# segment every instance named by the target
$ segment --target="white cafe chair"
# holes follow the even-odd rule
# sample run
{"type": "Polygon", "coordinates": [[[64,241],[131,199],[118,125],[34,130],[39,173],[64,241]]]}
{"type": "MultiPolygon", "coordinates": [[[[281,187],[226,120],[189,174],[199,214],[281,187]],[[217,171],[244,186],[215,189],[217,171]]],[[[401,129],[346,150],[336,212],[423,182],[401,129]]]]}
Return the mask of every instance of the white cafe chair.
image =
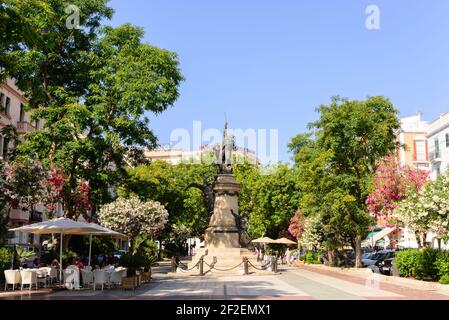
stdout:
{"type": "Polygon", "coordinates": [[[21,290],[23,290],[23,286],[26,285],[30,286],[29,287],[30,292],[31,291],[33,284],[36,288],[37,291],[37,281],[38,283],[37,275],[36,271],[29,269],[24,269],[20,271],[20,272],[22,279],[21,286],[21,290]]]}
{"type": "Polygon", "coordinates": [[[94,290],[96,290],[96,284],[101,285],[102,290],[104,289],[104,285],[107,284],[107,274],[105,270],[95,270],[93,271],[94,279],[94,290]]]}
{"type": "Polygon", "coordinates": [[[49,273],[49,269],[48,271],[47,268],[40,268],[35,270],[37,278],[38,283],[43,283],[44,285],[45,288],[47,284],[47,277],[49,273]]]}
{"type": "Polygon", "coordinates": [[[80,269],[82,279],[82,283],[83,287],[85,287],[93,285],[94,279],[93,272],[85,269],[80,269]]]}
{"type": "Polygon", "coordinates": [[[58,270],[54,267],[50,267],[49,278],[50,284],[54,283],[53,282],[58,280],[59,275],[58,270]]]}
{"type": "Polygon", "coordinates": [[[121,286],[122,282],[122,279],[123,273],[121,269],[118,268],[114,271],[113,271],[110,277],[110,284],[113,285],[117,286],[121,286]]]}
{"type": "Polygon", "coordinates": [[[8,285],[12,285],[13,286],[12,290],[14,291],[16,285],[20,285],[22,281],[21,274],[19,270],[4,270],[5,282],[5,287],[4,289],[6,292],[8,285]]]}

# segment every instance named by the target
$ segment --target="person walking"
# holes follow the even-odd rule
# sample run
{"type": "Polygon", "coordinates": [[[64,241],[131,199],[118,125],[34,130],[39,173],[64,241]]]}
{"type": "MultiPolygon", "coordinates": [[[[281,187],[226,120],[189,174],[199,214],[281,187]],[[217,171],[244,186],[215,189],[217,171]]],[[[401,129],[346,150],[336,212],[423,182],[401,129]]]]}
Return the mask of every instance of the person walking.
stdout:
{"type": "Polygon", "coordinates": [[[284,254],[287,265],[290,266],[291,264],[291,253],[289,248],[286,248],[285,254],[284,254]]]}

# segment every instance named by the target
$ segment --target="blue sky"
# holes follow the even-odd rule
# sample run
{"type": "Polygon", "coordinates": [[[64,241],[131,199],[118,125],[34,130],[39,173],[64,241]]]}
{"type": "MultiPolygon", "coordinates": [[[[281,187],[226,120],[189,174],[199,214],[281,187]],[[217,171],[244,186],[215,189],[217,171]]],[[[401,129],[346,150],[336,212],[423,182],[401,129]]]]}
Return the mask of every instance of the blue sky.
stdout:
{"type": "Polygon", "coordinates": [[[182,127],[192,132],[192,121],[201,120],[203,129],[222,128],[225,111],[231,128],[279,129],[279,161],[290,161],[287,144],[295,134],[306,131],[306,124],[317,119],[316,106],[329,102],[331,96],[338,95],[352,99],[363,99],[367,96],[382,95],[389,97],[402,116],[413,114],[419,109],[426,120],[431,120],[449,109],[449,0],[420,1],[416,0],[297,0],[293,1],[233,0],[114,0],[109,3],[116,11],[111,24],[118,25],[127,22],[143,27],[146,33],[145,42],[179,53],[181,71],[186,79],[180,89],[181,95],[175,106],[157,117],[150,115],[151,125],[163,145],[169,143],[171,130],[182,127]],[[369,30],[365,28],[366,7],[372,4],[380,8],[380,30],[369,30]]]}

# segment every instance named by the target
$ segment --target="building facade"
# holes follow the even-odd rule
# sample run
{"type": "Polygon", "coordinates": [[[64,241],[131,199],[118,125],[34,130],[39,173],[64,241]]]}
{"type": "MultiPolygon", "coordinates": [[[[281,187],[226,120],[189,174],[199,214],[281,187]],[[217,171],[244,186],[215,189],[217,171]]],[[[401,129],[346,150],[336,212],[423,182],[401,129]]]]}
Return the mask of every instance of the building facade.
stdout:
{"type": "Polygon", "coordinates": [[[400,119],[401,127],[397,135],[398,141],[401,145],[398,152],[399,165],[407,165],[413,168],[426,171],[430,170],[429,153],[429,149],[427,136],[429,129],[429,122],[421,120],[421,113],[419,112],[415,115],[409,116],[400,119]]]}
{"type": "MultiPolygon", "coordinates": [[[[215,157],[214,152],[212,146],[201,146],[199,150],[189,151],[185,151],[177,149],[173,149],[169,147],[160,147],[154,150],[149,150],[145,151],[145,156],[147,160],[154,161],[159,160],[168,162],[175,165],[182,163],[197,163],[214,161],[215,157]]],[[[259,165],[260,162],[253,151],[243,148],[238,147],[234,152],[234,161],[240,161],[242,162],[246,159],[250,164],[259,165]]]]}
{"type": "Polygon", "coordinates": [[[430,172],[430,178],[434,180],[441,173],[446,172],[449,164],[449,112],[444,114],[443,114],[437,119],[429,123],[428,142],[429,140],[429,156],[431,165],[430,172]]]}
{"type": "MultiPolygon", "coordinates": [[[[25,106],[27,101],[15,84],[13,80],[8,78],[4,83],[0,83],[0,129],[10,126],[14,127],[19,135],[41,129],[42,124],[40,121],[32,121],[30,113],[25,110],[25,106]]],[[[43,205],[39,204],[30,211],[26,211],[19,209],[9,208],[9,228],[17,227],[32,223],[40,222],[46,219],[43,205]]],[[[25,244],[39,244],[39,235],[35,236],[19,232],[8,234],[8,244],[14,244],[18,243],[25,244]]],[[[13,147],[12,142],[5,136],[0,133],[0,160],[8,162],[8,150],[13,147]]],[[[61,215],[62,209],[60,205],[55,215],[61,215]]]]}

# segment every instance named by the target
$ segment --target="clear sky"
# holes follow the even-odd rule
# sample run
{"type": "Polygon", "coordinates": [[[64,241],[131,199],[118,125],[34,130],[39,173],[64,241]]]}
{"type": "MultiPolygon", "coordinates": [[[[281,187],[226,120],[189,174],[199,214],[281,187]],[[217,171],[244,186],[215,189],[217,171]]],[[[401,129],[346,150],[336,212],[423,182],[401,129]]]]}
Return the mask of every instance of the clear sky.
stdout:
{"type": "Polygon", "coordinates": [[[169,144],[172,130],[182,127],[192,132],[192,121],[201,120],[203,129],[223,127],[225,111],[231,128],[279,129],[279,161],[290,161],[287,144],[295,134],[306,131],[306,124],[317,119],[316,106],[329,102],[331,96],[338,95],[352,99],[362,99],[370,95],[383,95],[390,98],[403,117],[421,111],[425,120],[431,120],[449,109],[449,0],[422,0],[294,0],[290,1],[236,0],[114,0],[109,3],[116,11],[111,24],[117,25],[127,22],[143,27],[146,33],[145,40],[149,43],[178,53],[182,72],[186,79],[180,88],[181,95],[175,106],[157,117],[151,116],[151,125],[162,144],[169,144]],[[380,10],[380,30],[369,30],[364,26],[368,15],[364,12],[368,5],[377,5],[380,10]]]}

